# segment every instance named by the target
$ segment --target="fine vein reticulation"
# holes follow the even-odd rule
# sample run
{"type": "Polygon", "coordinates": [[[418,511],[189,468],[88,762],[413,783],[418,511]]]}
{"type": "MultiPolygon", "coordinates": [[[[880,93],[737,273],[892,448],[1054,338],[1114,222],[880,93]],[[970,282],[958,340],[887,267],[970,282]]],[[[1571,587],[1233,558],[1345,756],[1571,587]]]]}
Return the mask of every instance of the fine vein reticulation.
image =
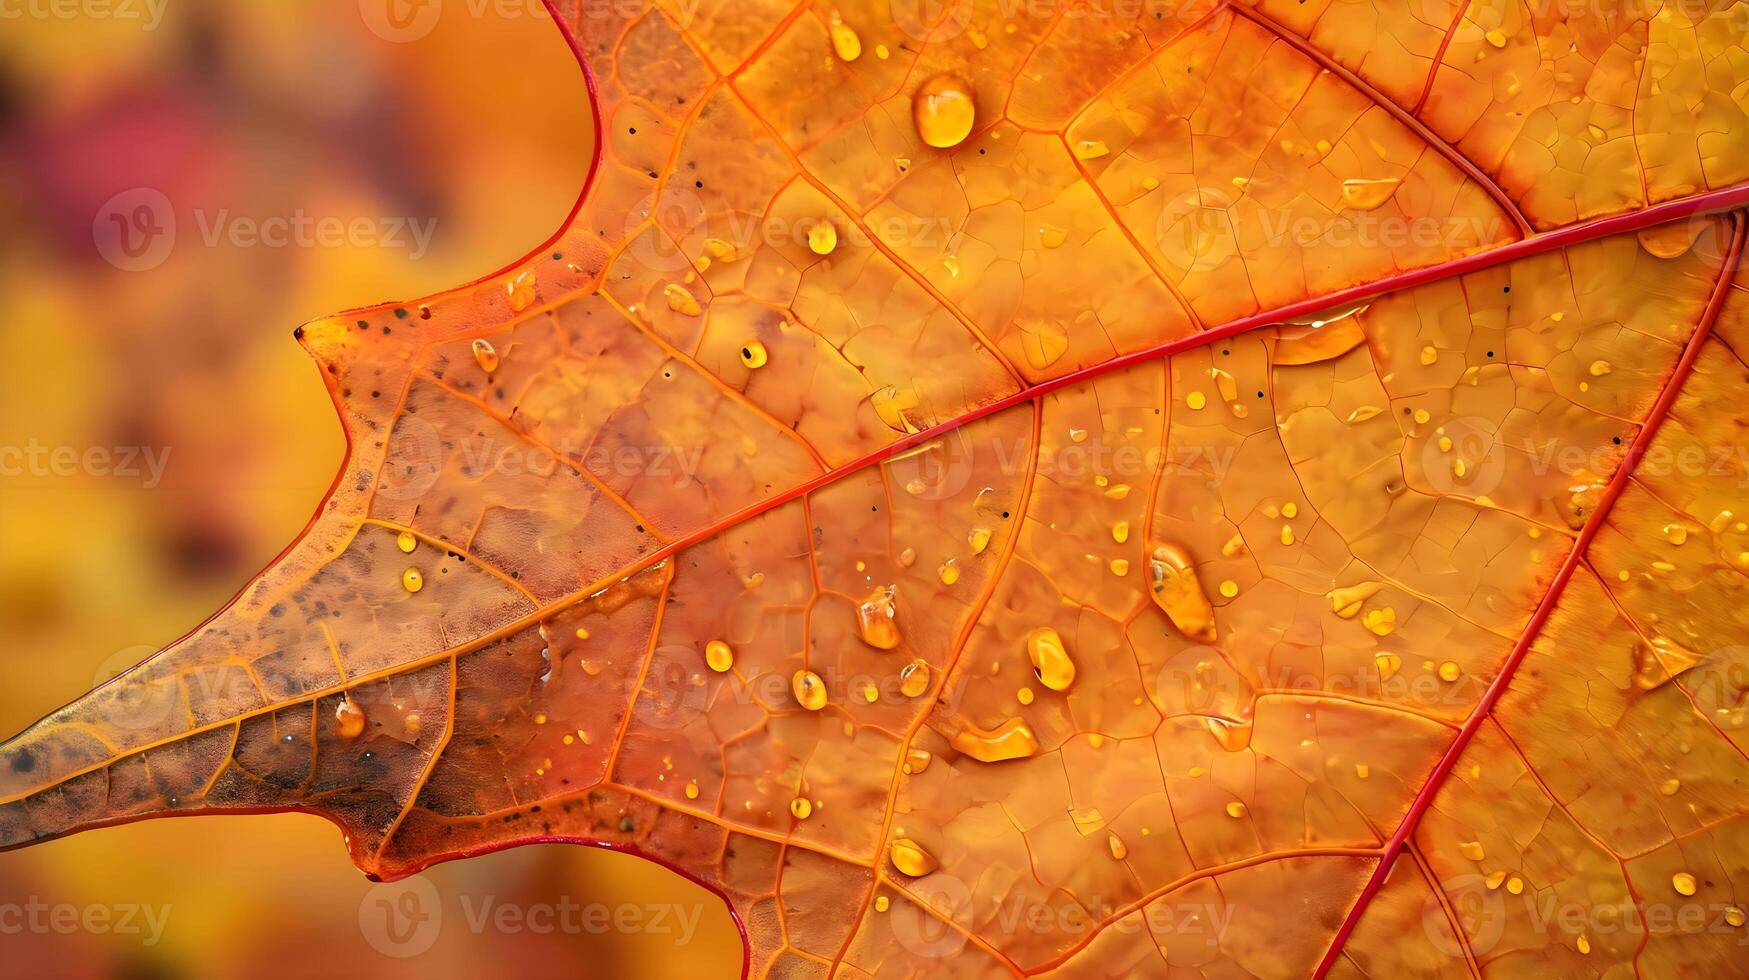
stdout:
{"type": "Polygon", "coordinates": [[[348,463],[305,534],[225,610],[181,641],[0,746],[0,848],[157,815],[298,810],[332,819],[361,869],[391,879],[444,860],[539,840],[605,843],[662,861],[721,892],[744,926],[751,975],[1740,976],[1749,885],[1749,605],[1749,465],[1741,431],[1749,289],[1741,264],[1749,199],[1749,7],[1386,2],[797,3],[790,0],[584,1],[553,7],[587,70],[600,136],[586,191],[566,229],[513,269],[440,296],[312,322],[297,334],[321,366],[349,434],[348,463]]]}

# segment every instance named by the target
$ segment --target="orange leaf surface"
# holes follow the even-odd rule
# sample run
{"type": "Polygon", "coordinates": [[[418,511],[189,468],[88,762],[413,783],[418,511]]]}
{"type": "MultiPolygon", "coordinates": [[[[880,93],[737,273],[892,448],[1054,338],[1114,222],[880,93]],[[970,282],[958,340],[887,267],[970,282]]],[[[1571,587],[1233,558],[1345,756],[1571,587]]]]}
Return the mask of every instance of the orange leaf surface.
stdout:
{"type": "Polygon", "coordinates": [[[1749,60],[1743,4],[1692,7],[1329,2],[1012,4],[670,0],[654,3],[558,3],[594,87],[601,149],[572,224],[517,269],[441,296],[307,324],[298,335],[320,364],[351,439],[347,465],[306,534],[226,609],[185,639],[0,746],[0,847],[157,815],[298,809],[334,820],[359,868],[383,878],[514,844],[565,839],[627,848],[677,868],[723,893],[745,929],[753,975],[1201,975],[1205,976],[1742,975],[1749,879],[1749,655],[1746,406],[1749,282],[1739,270],[1749,190],[1749,60]]]}

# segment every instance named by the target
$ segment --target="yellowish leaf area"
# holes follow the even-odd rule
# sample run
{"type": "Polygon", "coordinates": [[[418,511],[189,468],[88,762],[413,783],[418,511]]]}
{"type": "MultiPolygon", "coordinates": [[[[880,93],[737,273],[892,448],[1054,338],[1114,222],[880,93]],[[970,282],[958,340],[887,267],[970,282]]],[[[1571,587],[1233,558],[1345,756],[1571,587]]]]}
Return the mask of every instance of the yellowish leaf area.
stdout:
{"type": "Polygon", "coordinates": [[[558,5],[597,86],[602,155],[577,217],[549,250],[497,278],[425,300],[312,323],[299,332],[337,397],[352,449],[318,523],[234,603],[193,635],[0,747],[0,846],[163,813],[306,809],[340,824],[356,864],[383,877],[531,840],[597,841],[659,858],[723,893],[744,925],[754,975],[1718,976],[1741,972],[1749,872],[1748,708],[1749,463],[1743,447],[1749,292],[1739,270],[1749,160],[1744,5],[1587,7],[1313,2],[1015,5],[588,0],[558,5]]]}

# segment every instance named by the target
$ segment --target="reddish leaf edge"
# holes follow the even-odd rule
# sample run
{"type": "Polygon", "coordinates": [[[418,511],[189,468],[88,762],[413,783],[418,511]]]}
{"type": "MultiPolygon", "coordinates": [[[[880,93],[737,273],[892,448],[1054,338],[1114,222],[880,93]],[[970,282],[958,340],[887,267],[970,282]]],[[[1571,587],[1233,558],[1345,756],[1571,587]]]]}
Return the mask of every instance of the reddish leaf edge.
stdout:
{"type": "MultiPolygon", "coordinates": [[[[1560,249],[1676,221],[1718,214],[1749,206],[1749,181],[1644,208],[1535,234],[1509,200],[1502,205],[1523,236],[1515,242],[1253,314],[1030,386],[827,471],[813,479],[682,538],[575,594],[582,597],[668,559],[677,553],[871,465],[878,464],[981,419],[1103,375],[1268,326],[1369,301],[1383,295],[1479,271],[1560,249]]],[[[1324,980],[1373,896],[1378,892],[1432,798],[1524,658],[1584,551],[1680,390],[1718,314],[1744,247],[1746,220],[1742,213],[1733,218],[1733,240],[1714,294],[1688,347],[1598,508],[1535,613],[1525,635],[1471,717],[1419,792],[1402,824],[1379,852],[1379,865],[1344,920],[1312,978],[1324,980]]],[[[722,899],[743,940],[742,980],[747,980],[752,966],[747,928],[725,892],[666,859],[636,847],[581,836],[545,835],[431,855],[423,862],[383,873],[364,871],[367,880],[393,883],[438,865],[534,844],[565,843],[626,853],[656,863],[722,899]]],[[[344,835],[348,829],[333,815],[303,805],[148,814],[90,824],[68,833],[0,847],[0,853],[86,832],[168,817],[310,814],[330,822],[344,835]]],[[[386,676],[475,651],[530,626],[575,601],[573,597],[461,646],[308,695],[319,698],[386,676]]],[[[462,290],[499,278],[543,254],[569,230],[595,186],[602,160],[602,146],[597,140],[578,194],[561,225],[542,243],[503,267],[453,288],[462,290]]],[[[556,0],[540,0],[577,62],[585,83],[591,121],[598,134],[602,127],[597,77],[556,0]]],[[[345,447],[336,476],[303,528],[260,572],[264,572],[287,557],[313,528],[338,489],[357,448],[344,426],[345,447]]],[[[1496,187],[1465,158],[1440,151],[1500,203],[1496,187]]],[[[1297,39],[1238,4],[1225,5],[1292,44],[1297,39]]],[[[185,641],[233,606],[245,591],[241,588],[231,599],[169,646],[185,641]]],[[[177,736],[173,741],[275,709],[265,708],[177,736]]],[[[352,308],[334,315],[341,317],[408,303],[385,302],[352,308]]],[[[339,387],[323,372],[337,414],[345,410],[339,387]]],[[[126,758],[165,743],[151,743],[117,757],[126,758]]],[[[91,769],[69,774],[60,783],[113,763],[113,759],[91,769]]],[[[549,304],[530,309],[522,319],[547,311],[549,304]]],[[[1372,97],[1372,89],[1362,82],[1355,87],[1372,97]]],[[[1227,869],[1197,871],[1192,879],[1227,869]]],[[[131,668],[101,686],[122,681],[131,668]]],[[[1429,140],[1429,145],[1439,150],[1444,141],[1429,140]]]]}
{"type": "Polygon", "coordinates": [[[1709,339],[1736,275],[1745,244],[1746,220],[1742,212],[1732,216],[1732,238],[1709,301],[1682,354],[1612,478],[1501,669],[1421,787],[1400,824],[1386,844],[1383,855],[1335,935],[1313,975],[1313,980],[1324,980],[1341,957],[1344,946],[1387,879],[1438,792],[1512,680],[1557,605],[1569,583],[1652,442],[1691,373],[1700,352],[1709,339]]]}

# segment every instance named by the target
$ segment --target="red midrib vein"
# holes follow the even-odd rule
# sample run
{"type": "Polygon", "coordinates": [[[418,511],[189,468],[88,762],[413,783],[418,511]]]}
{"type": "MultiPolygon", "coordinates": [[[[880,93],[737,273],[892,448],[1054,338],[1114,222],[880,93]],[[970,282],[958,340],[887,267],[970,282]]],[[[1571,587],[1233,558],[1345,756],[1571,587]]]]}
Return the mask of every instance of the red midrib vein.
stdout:
{"type": "Polygon", "coordinates": [[[1226,339],[1255,329],[1374,299],[1389,293],[1490,268],[1559,249],[1699,215],[1717,213],[1749,205],[1749,182],[1628,213],[1591,220],[1486,250],[1260,312],[1194,334],[1139,350],[1027,387],[835,467],[807,481],[686,536],[646,558],[647,564],[714,536],[742,522],[828,485],[847,475],[927,443],[965,425],[1103,375],[1226,339]]]}
{"type": "Polygon", "coordinates": [[[1345,944],[1381,887],[1442,785],[1505,691],[1552,613],[1566,587],[1676,400],[1713,328],[1734,279],[1744,244],[1746,224],[1741,214],[1734,219],[1731,242],[1712,295],[1691,338],[1593,513],[1589,517],[1504,665],[1414,798],[1406,815],[1385,846],[1379,863],[1333,938],[1312,979],[1323,980],[1340,957],[1345,944]]]}

